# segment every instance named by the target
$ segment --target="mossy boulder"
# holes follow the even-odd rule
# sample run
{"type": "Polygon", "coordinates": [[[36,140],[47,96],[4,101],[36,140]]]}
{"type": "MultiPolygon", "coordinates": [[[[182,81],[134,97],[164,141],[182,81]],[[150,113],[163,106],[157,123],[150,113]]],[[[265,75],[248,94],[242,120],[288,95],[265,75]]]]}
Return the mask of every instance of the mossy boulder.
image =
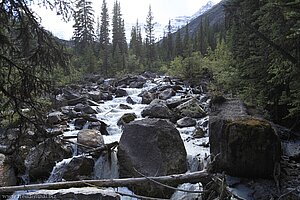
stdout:
{"type": "MultiPolygon", "coordinates": [[[[210,135],[211,152],[214,156],[218,155],[214,166],[215,170],[219,172],[224,171],[232,176],[258,178],[271,178],[277,163],[279,163],[281,155],[281,144],[278,136],[270,123],[264,120],[255,118],[248,116],[250,117],[244,117],[240,119],[221,119],[213,124],[219,124],[220,131],[219,135],[212,136],[215,132],[210,132],[211,136],[210,135]]],[[[213,126],[212,131],[216,130],[213,126]]]]}
{"type": "Polygon", "coordinates": [[[126,113],[118,120],[117,125],[119,126],[123,126],[128,123],[135,120],[137,117],[135,113],[126,113]]]}

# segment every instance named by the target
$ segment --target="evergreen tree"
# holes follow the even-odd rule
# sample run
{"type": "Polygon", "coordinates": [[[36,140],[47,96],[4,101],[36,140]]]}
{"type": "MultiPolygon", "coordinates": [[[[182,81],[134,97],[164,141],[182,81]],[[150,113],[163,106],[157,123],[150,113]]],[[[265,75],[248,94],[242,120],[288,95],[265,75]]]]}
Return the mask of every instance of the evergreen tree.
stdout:
{"type": "Polygon", "coordinates": [[[109,62],[108,64],[109,56],[109,48],[110,44],[109,31],[109,18],[106,0],[103,0],[102,4],[101,19],[101,23],[99,37],[100,41],[100,57],[102,61],[102,70],[105,76],[109,75],[108,74],[108,68],[109,62]]]}
{"type": "Polygon", "coordinates": [[[297,50],[299,53],[299,38],[296,33],[291,35],[293,28],[297,26],[297,20],[289,19],[286,14],[291,14],[295,12],[288,12],[290,3],[295,3],[295,1],[281,1],[273,0],[263,1],[229,0],[225,6],[228,25],[231,44],[231,50],[235,59],[237,72],[241,81],[237,84],[244,99],[249,102],[267,109],[275,122],[280,123],[285,121],[289,118],[283,119],[287,116],[299,117],[300,109],[298,101],[296,99],[299,95],[298,81],[296,77],[299,76],[299,56],[297,56],[297,50]]]}
{"type": "Polygon", "coordinates": [[[149,9],[148,14],[146,19],[146,23],[144,29],[145,27],[146,37],[145,47],[146,49],[146,64],[149,66],[147,67],[151,67],[155,59],[155,43],[154,28],[155,24],[153,20],[154,20],[154,17],[151,9],[151,5],[149,5],[149,9]]]}
{"type": "Polygon", "coordinates": [[[190,37],[189,28],[189,24],[187,23],[185,27],[185,33],[183,41],[183,57],[190,57],[192,53],[193,49],[190,37]]]}
{"type": "MultiPolygon", "coordinates": [[[[2,135],[5,136],[6,129],[15,128],[19,133],[15,135],[15,139],[19,141],[23,140],[24,136],[28,137],[28,130],[38,133],[38,137],[42,138],[42,134],[47,135],[45,127],[45,114],[48,107],[44,100],[51,95],[52,87],[57,83],[53,79],[53,73],[55,69],[67,69],[69,59],[60,43],[52,35],[41,26],[29,6],[29,1],[1,1],[0,6],[0,123],[2,135]],[[24,112],[24,108],[28,109],[31,112],[24,112]]],[[[47,1],[42,2],[42,5],[55,9],[64,17],[68,15],[69,5],[65,2],[61,2],[54,0],[53,5],[47,1]]],[[[13,142],[10,148],[19,149],[19,142],[15,144],[13,142]]]]}
{"type": "Polygon", "coordinates": [[[168,61],[171,61],[173,59],[174,55],[173,56],[174,52],[174,48],[173,39],[172,31],[171,20],[169,20],[168,26],[167,41],[167,57],[168,61]]]}
{"type": "Polygon", "coordinates": [[[122,62],[115,62],[115,69],[119,68],[125,69],[126,65],[126,58],[125,60],[127,53],[127,45],[125,33],[125,24],[123,19],[122,18],[120,3],[117,1],[115,1],[113,10],[112,29],[112,55],[114,59],[112,60],[122,60],[122,62]]]}
{"type": "Polygon", "coordinates": [[[97,17],[96,28],[96,41],[99,42],[100,42],[100,23],[99,16],[97,17]]]}
{"type": "Polygon", "coordinates": [[[76,51],[79,53],[83,52],[83,50],[87,48],[91,48],[91,46],[94,41],[94,12],[92,8],[92,2],[88,0],[77,0],[76,3],[76,9],[74,12],[74,19],[75,23],[73,26],[74,30],[73,35],[73,39],[75,43],[76,51]]]}
{"type": "Polygon", "coordinates": [[[133,54],[136,55],[137,58],[141,59],[143,54],[142,51],[143,43],[141,33],[141,28],[137,19],[136,25],[132,27],[131,34],[131,38],[130,42],[129,47],[133,54]]]}
{"type": "Polygon", "coordinates": [[[175,42],[175,56],[183,56],[183,48],[181,35],[179,27],[176,33],[175,42]]]}

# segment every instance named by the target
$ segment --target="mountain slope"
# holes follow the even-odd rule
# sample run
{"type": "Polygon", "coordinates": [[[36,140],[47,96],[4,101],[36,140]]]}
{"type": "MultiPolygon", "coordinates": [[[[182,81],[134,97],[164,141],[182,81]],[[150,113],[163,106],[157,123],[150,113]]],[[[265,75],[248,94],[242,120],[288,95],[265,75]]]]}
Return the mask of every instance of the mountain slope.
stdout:
{"type": "MultiPolygon", "coordinates": [[[[209,27],[211,27],[224,26],[225,22],[225,17],[224,8],[223,6],[226,0],[223,0],[206,11],[199,16],[191,20],[188,24],[189,28],[189,32],[190,36],[192,36],[197,32],[202,20],[202,22],[206,20],[209,22],[209,27]]],[[[187,26],[184,26],[179,30],[182,38],[184,37],[185,33],[185,27],[187,26]]],[[[176,34],[177,32],[173,33],[176,34]]]]}

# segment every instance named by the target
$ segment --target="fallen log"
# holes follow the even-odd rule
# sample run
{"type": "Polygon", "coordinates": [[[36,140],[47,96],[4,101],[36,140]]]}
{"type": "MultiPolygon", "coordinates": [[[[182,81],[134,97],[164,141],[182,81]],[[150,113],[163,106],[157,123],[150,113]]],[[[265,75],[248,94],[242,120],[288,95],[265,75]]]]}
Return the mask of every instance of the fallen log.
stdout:
{"type": "Polygon", "coordinates": [[[43,189],[50,190],[65,189],[73,187],[85,187],[89,184],[99,187],[126,187],[134,185],[140,185],[149,182],[149,178],[158,182],[165,184],[174,184],[193,183],[197,183],[201,182],[202,184],[206,184],[211,180],[211,176],[208,172],[204,171],[198,171],[190,173],[182,174],[177,174],[165,176],[156,177],[152,177],[144,178],[146,177],[133,178],[115,179],[93,180],[72,181],[51,183],[35,184],[18,186],[14,186],[0,187],[0,194],[11,193],[16,191],[27,190],[38,190],[43,189]]]}

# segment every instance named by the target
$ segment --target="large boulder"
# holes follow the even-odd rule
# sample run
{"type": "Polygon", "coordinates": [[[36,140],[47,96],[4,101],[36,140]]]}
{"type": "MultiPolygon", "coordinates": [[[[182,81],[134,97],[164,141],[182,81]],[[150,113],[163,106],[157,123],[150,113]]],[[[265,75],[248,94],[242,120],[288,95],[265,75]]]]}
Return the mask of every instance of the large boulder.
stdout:
{"type": "Polygon", "coordinates": [[[0,154],[0,187],[8,186],[12,186],[16,185],[16,177],[15,172],[12,166],[9,162],[7,158],[4,154],[0,154]]]}
{"type": "Polygon", "coordinates": [[[176,93],[172,88],[168,88],[164,90],[158,95],[159,100],[160,99],[165,100],[169,99],[177,94],[176,93]]]}
{"type": "Polygon", "coordinates": [[[78,156],[80,157],[75,157],[67,159],[64,160],[57,165],[55,167],[52,172],[50,178],[49,176],[48,182],[61,182],[63,179],[67,181],[83,180],[91,179],[94,166],[94,159],[89,157],[83,156],[78,156]]]}
{"type": "Polygon", "coordinates": [[[171,110],[169,109],[165,103],[160,102],[153,100],[156,102],[151,102],[151,104],[144,108],[144,109],[141,113],[142,117],[157,118],[165,119],[169,119],[174,122],[176,121],[177,117],[175,113],[171,110]]]}
{"type": "Polygon", "coordinates": [[[128,94],[126,90],[119,88],[115,91],[116,98],[117,97],[123,97],[128,96],[128,94]]]}
{"type": "MultiPolygon", "coordinates": [[[[187,154],[182,140],[178,131],[173,124],[166,120],[156,119],[141,119],[143,120],[138,120],[125,125],[123,133],[120,140],[118,154],[119,167],[120,177],[136,177],[141,176],[136,173],[135,169],[143,174],[147,176],[158,176],[183,173],[187,171],[187,165],[186,158],[187,154]]],[[[160,187],[154,186],[151,184],[145,188],[145,185],[141,186],[134,186],[133,191],[147,196],[165,197],[171,195],[170,191],[160,187]]]]}
{"type": "Polygon", "coordinates": [[[141,97],[142,97],[142,99],[141,103],[144,104],[149,104],[155,99],[155,95],[149,92],[145,91],[146,92],[142,92],[142,93],[138,95],[141,97]]]}
{"type": "Polygon", "coordinates": [[[77,142],[83,145],[93,148],[99,147],[104,145],[104,140],[102,135],[99,131],[91,129],[84,129],[80,131],[79,132],[77,136],[77,142]]]}
{"type": "Polygon", "coordinates": [[[185,127],[189,127],[197,125],[196,124],[196,120],[192,118],[188,117],[184,117],[184,118],[179,119],[176,123],[177,126],[181,128],[185,127]]]}
{"type": "Polygon", "coordinates": [[[270,123],[265,120],[259,119],[248,115],[245,106],[238,100],[231,100],[224,103],[216,109],[216,112],[212,113],[210,117],[210,137],[209,135],[211,155],[216,158],[213,167],[213,171],[223,171],[233,176],[257,178],[269,178],[273,177],[274,169],[280,161],[281,153],[281,144],[278,135],[270,123]]]}
{"type": "Polygon", "coordinates": [[[69,157],[73,156],[72,155],[71,149],[66,148],[63,144],[60,139],[56,138],[50,138],[34,147],[29,151],[27,156],[24,162],[27,169],[29,173],[30,181],[47,179],[56,163],[57,162],[69,157]]]}
{"type": "Polygon", "coordinates": [[[206,114],[202,107],[199,105],[199,101],[196,99],[194,98],[177,106],[175,109],[181,117],[201,118],[205,116],[206,116],[206,114]]]}

